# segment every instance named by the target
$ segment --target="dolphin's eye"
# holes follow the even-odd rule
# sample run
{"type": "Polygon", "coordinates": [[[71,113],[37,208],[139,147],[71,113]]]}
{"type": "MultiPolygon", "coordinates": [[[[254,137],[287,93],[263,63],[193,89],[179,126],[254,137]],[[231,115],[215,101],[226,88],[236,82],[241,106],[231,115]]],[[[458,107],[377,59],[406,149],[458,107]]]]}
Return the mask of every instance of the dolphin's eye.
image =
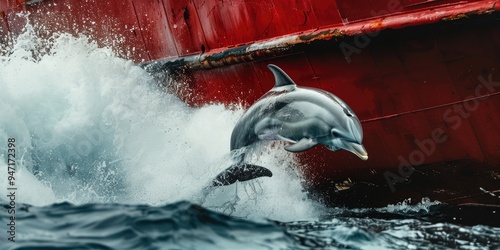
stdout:
{"type": "Polygon", "coordinates": [[[337,131],[333,130],[332,129],[331,133],[333,137],[339,137],[339,133],[337,131]]]}
{"type": "Polygon", "coordinates": [[[349,117],[350,117],[354,116],[349,112],[349,109],[348,111],[345,107],[343,110],[345,114],[349,117]]]}

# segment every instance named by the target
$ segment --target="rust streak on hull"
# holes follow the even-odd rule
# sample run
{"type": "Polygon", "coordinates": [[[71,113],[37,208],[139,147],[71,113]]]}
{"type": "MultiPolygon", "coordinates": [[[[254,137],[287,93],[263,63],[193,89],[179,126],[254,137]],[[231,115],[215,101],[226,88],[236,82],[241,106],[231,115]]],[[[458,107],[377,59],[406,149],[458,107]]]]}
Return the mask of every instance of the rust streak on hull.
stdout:
{"type": "Polygon", "coordinates": [[[231,48],[223,48],[215,49],[199,55],[189,56],[178,58],[165,59],[144,63],[143,66],[150,71],[187,69],[192,70],[208,69],[227,66],[240,63],[266,59],[281,56],[293,52],[295,46],[309,44],[316,41],[327,41],[336,38],[341,38],[345,36],[354,36],[364,34],[376,33],[386,29],[398,29],[411,26],[427,24],[439,21],[450,21],[459,19],[474,15],[488,14],[494,11],[500,10],[500,6],[496,5],[497,1],[481,1],[483,2],[465,4],[459,8],[453,5],[448,7],[443,7],[438,11],[426,10],[414,13],[407,13],[385,17],[374,20],[369,20],[361,22],[311,30],[255,42],[231,48]]]}

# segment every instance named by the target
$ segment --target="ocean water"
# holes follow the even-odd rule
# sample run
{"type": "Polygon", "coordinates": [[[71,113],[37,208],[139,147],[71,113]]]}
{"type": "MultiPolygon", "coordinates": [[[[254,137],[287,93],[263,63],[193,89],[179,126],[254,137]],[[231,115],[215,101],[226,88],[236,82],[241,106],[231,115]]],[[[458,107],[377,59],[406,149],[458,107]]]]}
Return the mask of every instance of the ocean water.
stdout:
{"type": "Polygon", "coordinates": [[[311,199],[303,188],[301,175],[293,155],[283,150],[267,148],[254,156],[253,162],[269,168],[275,176],[264,178],[203,192],[214,176],[232,164],[228,154],[230,133],[244,109],[237,106],[209,105],[193,109],[158,86],[153,78],[129,60],[120,58],[111,48],[101,48],[88,37],[59,34],[49,38],[37,37],[34,27],[28,26],[23,34],[1,47],[0,56],[0,201],[0,249],[310,249],[445,249],[454,248],[471,249],[500,248],[500,228],[481,225],[463,225],[425,219],[443,205],[426,199],[417,205],[397,204],[383,208],[353,210],[327,207],[311,199]],[[10,149],[15,151],[15,157],[9,157],[10,149]],[[15,173],[8,169],[15,164],[15,173]]]}

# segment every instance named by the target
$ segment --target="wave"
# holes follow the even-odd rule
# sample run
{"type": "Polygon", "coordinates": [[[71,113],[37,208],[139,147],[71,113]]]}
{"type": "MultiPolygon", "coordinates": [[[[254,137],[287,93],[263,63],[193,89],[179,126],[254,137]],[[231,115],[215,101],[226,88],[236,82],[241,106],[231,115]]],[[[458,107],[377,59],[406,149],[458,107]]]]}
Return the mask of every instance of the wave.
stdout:
{"type": "MultiPolygon", "coordinates": [[[[74,205],[66,202],[43,207],[35,207],[28,205],[17,206],[16,218],[16,242],[8,244],[12,249],[52,249],[56,248],[89,249],[246,249],[383,249],[482,249],[489,248],[494,249],[500,247],[500,229],[481,225],[467,226],[445,223],[423,221],[415,218],[395,219],[368,217],[364,211],[351,211],[349,216],[338,215],[331,219],[285,222],[262,219],[244,219],[215,212],[186,201],[160,206],[112,204],[110,203],[74,205]]],[[[8,221],[7,209],[0,209],[0,219],[3,223],[8,221]]],[[[414,206],[407,206],[406,209],[419,210],[421,214],[430,214],[414,206]]]]}

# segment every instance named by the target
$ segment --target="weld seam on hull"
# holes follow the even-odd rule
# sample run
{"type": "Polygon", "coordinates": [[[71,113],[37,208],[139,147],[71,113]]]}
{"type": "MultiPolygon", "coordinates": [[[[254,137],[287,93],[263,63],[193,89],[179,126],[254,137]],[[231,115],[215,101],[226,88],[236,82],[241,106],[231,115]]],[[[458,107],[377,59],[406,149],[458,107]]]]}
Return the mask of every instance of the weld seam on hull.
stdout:
{"type": "Polygon", "coordinates": [[[366,119],[359,121],[362,123],[366,123],[375,121],[384,120],[388,119],[405,115],[417,113],[435,109],[446,107],[458,104],[464,103],[470,101],[479,100],[484,98],[488,98],[492,96],[500,95],[500,92],[496,92],[494,93],[488,94],[476,97],[466,99],[449,103],[434,106],[430,107],[423,108],[410,111],[403,112],[395,114],[366,119]]]}

